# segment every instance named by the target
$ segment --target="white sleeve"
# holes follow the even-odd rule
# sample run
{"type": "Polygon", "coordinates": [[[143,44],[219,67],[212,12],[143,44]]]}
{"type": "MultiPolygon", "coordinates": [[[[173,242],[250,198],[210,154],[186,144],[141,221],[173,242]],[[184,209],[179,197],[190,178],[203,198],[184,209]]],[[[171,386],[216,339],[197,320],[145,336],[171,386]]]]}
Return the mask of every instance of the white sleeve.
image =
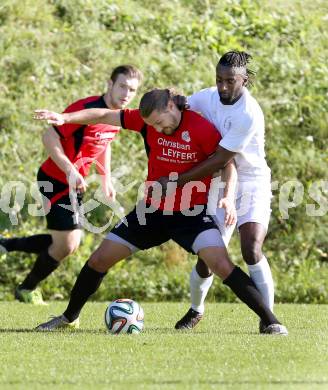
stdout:
{"type": "Polygon", "coordinates": [[[190,110],[198,112],[203,112],[205,107],[206,107],[207,102],[206,95],[201,91],[199,91],[190,96],[187,97],[187,101],[190,107],[190,110]]]}
{"type": "Polygon", "coordinates": [[[236,118],[231,119],[231,126],[230,130],[226,133],[220,142],[219,145],[228,150],[234,152],[242,152],[248,144],[256,131],[256,124],[252,117],[247,115],[242,117],[236,118]]]}

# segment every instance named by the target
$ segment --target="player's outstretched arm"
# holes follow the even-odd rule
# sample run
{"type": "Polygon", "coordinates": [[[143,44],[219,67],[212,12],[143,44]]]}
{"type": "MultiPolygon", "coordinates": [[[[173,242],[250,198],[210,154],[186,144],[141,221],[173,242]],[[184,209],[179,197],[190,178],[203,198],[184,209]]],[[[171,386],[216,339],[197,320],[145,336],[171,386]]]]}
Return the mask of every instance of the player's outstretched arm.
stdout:
{"type": "Polygon", "coordinates": [[[51,124],[59,126],[65,124],[93,124],[102,123],[109,124],[115,126],[121,126],[120,114],[120,110],[101,109],[95,108],[93,109],[87,109],[79,111],[67,113],[58,113],[47,110],[35,110],[34,119],[39,120],[44,120],[51,124]]]}

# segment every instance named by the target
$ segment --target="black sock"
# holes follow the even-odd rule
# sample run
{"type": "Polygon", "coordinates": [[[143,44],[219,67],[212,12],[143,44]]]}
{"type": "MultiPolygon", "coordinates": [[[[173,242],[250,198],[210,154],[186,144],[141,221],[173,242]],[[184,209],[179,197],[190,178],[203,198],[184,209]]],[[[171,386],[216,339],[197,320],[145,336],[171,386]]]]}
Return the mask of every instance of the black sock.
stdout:
{"type": "Polygon", "coordinates": [[[87,262],[82,269],[79,275],[71,292],[70,300],[66,310],[63,314],[67,319],[70,322],[74,321],[79,315],[82,308],[92,294],[94,294],[100,285],[106,273],[101,273],[96,271],[89,267],[88,262],[87,262]]]}
{"type": "Polygon", "coordinates": [[[50,234],[38,234],[40,235],[35,235],[27,237],[19,237],[11,238],[7,239],[3,238],[0,239],[0,244],[9,252],[16,251],[20,251],[28,253],[34,253],[38,254],[46,250],[50,246],[52,242],[52,238],[50,234]]]}
{"type": "Polygon", "coordinates": [[[45,279],[49,275],[58,267],[60,263],[49,255],[47,251],[43,251],[45,252],[40,253],[32,269],[23,282],[19,287],[21,289],[34,290],[39,282],[45,279]]]}
{"type": "Polygon", "coordinates": [[[263,322],[265,326],[275,323],[280,323],[268,307],[267,308],[260,293],[257,289],[254,283],[248,275],[242,271],[239,267],[235,267],[231,274],[222,282],[227,285],[228,285],[237,296],[251,309],[260,317],[263,322]]]}

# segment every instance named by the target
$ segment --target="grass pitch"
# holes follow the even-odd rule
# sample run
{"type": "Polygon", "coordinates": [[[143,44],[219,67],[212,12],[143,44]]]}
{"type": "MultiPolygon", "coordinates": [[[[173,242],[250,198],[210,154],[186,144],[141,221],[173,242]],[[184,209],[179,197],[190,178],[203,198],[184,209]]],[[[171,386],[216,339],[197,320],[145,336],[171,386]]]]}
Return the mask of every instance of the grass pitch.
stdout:
{"type": "Polygon", "coordinates": [[[7,303],[1,302],[0,307],[0,389],[39,389],[43,388],[70,389],[224,389],[328,389],[328,305],[276,305],[276,313],[288,327],[290,334],[287,338],[258,335],[258,320],[243,304],[208,304],[205,317],[193,332],[178,332],[173,329],[175,323],[189,306],[185,303],[154,303],[142,304],[145,311],[145,329],[142,334],[113,336],[107,333],[103,321],[106,303],[88,303],[81,315],[81,329],[77,331],[38,333],[32,330],[39,322],[44,322],[51,313],[60,314],[65,307],[65,303],[51,303],[44,308],[13,302],[7,303]]]}

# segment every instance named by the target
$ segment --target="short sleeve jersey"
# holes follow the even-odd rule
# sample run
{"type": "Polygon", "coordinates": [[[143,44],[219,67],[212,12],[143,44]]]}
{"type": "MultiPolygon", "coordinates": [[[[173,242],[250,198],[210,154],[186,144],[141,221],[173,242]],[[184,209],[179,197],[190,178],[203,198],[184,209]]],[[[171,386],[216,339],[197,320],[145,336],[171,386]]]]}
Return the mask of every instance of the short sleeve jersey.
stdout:
{"type": "MultiPolygon", "coordinates": [[[[140,114],[139,110],[128,110],[121,110],[121,123],[123,128],[134,130],[141,133],[143,137],[148,155],[148,172],[146,188],[162,176],[169,176],[172,172],[181,173],[187,171],[209,157],[216,149],[221,138],[220,134],[211,123],[201,116],[193,111],[187,110],[183,112],[179,126],[172,135],[166,135],[155,130],[152,126],[148,126],[143,120],[140,114]]],[[[147,198],[146,202],[151,203],[162,210],[168,210],[179,211],[188,209],[197,205],[202,205],[207,203],[207,195],[209,188],[211,177],[207,177],[199,181],[189,183],[182,188],[178,187],[175,192],[158,202],[153,199],[147,198]]]]}
{"type": "MultiPolygon", "coordinates": [[[[104,152],[109,142],[111,142],[121,128],[105,124],[86,125],[74,124],[65,124],[61,126],[54,126],[54,128],[59,135],[61,144],[66,155],[75,166],[82,176],[87,176],[89,172],[91,164],[104,152]]],[[[90,108],[108,108],[103,97],[104,96],[92,96],[77,101],[66,108],[64,112],[72,112],[90,108]]],[[[42,164],[41,168],[47,175],[56,179],[66,184],[67,180],[65,174],[50,157],[42,164]]]]}
{"type": "Polygon", "coordinates": [[[265,159],[265,129],[263,113],[259,105],[246,88],[243,89],[243,93],[240,99],[234,105],[225,105],[221,103],[218,92],[216,87],[211,87],[200,91],[188,97],[188,102],[192,110],[199,112],[219,129],[222,135],[221,146],[226,149],[237,153],[235,159],[238,175],[238,181],[244,181],[257,180],[261,178],[270,178],[270,170],[265,159]]]}

